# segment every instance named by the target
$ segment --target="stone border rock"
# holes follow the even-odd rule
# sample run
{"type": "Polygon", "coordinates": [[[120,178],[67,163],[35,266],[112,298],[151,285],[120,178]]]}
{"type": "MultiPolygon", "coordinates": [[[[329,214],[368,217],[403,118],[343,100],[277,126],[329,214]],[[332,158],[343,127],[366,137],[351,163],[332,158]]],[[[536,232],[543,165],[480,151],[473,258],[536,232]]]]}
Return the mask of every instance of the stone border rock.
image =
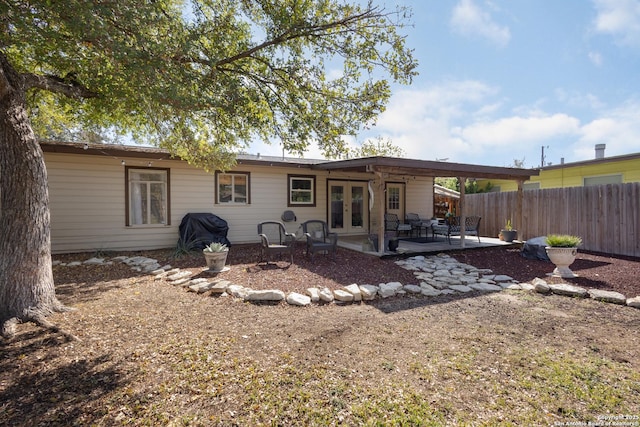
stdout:
{"type": "Polygon", "coordinates": [[[184,287],[190,291],[201,294],[207,292],[221,296],[231,296],[252,302],[277,303],[284,301],[291,306],[307,306],[311,304],[324,304],[333,303],[346,304],[404,295],[412,295],[428,297],[476,292],[496,292],[504,290],[521,290],[583,298],[590,298],[604,302],[640,308],[640,295],[630,299],[617,292],[592,289],[588,290],[571,284],[548,284],[544,279],[536,278],[530,283],[520,283],[508,276],[496,274],[487,269],[479,269],[473,266],[459,262],[448,254],[440,254],[431,256],[417,256],[395,261],[398,266],[413,271],[417,283],[407,284],[396,282],[373,284],[352,284],[333,291],[327,288],[308,287],[306,295],[294,291],[287,294],[279,289],[261,290],[253,290],[220,278],[190,278],[195,274],[188,270],[173,268],[169,265],[161,266],[155,259],[138,256],[134,257],[119,256],[108,260],[101,258],[92,258],[83,262],[77,261],[66,263],[54,261],[53,265],[73,267],[84,265],[111,265],[117,261],[128,265],[135,271],[154,275],[156,280],[164,280],[170,284],[184,287]]]}

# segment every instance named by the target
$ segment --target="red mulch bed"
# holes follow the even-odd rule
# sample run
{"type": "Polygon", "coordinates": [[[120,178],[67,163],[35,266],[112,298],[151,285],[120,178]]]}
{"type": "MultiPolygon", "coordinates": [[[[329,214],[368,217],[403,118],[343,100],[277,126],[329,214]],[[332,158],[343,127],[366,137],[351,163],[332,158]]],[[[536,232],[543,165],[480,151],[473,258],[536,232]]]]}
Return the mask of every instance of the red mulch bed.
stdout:
{"type": "MultiPolygon", "coordinates": [[[[297,249],[293,264],[289,264],[285,257],[269,264],[258,262],[260,255],[260,244],[233,245],[226,261],[231,270],[218,274],[219,277],[252,289],[279,289],[287,292],[292,291],[303,292],[310,287],[336,289],[353,283],[377,285],[381,283],[396,281],[406,284],[418,284],[413,273],[400,267],[393,262],[401,256],[384,259],[339,247],[336,259],[320,254],[311,262],[305,255],[302,246],[297,249]]],[[[505,274],[521,282],[529,282],[538,276],[550,283],[569,283],[588,288],[617,291],[629,298],[640,295],[640,258],[627,257],[579,251],[576,260],[570,267],[579,277],[572,279],[551,278],[546,275],[555,269],[551,262],[523,258],[518,247],[495,247],[489,248],[459,250],[446,252],[460,261],[481,268],[491,269],[496,274],[505,274]]],[[[106,254],[107,257],[122,255],[136,256],[143,255],[158,259],[160,263],[191,270],[199,277],[208,277],[202,253],[191,253],[177,257],[171,249],[151,251],[106,254]]],[[[77,281],[80,271],[70,268],[55,268],[56,285],[77,281]]],[[[107,270],[98,268],[92,274],[100,275],[101,280],[118,279],[132,271],[124,266],[107,270]]],[[[54,255],[54,259],[66,261],[89,259],[93,254],[54,255]]]]}
{"type": "Polygon", "coordinates": [[[593,288],[620,292],[629,298],[640,295],[640,258],[629,257],[598,253],[579,251],[575,261],[569,268],[580,277],[571,279],[553,278],[546,275],[554,270],[554,266],[550,261],[530,260],[523,257],[519,248],[499,248],[491,248],[470,250],[451,254],[458,260],[472,265],[479,268],[489,268],[500,274],[506,274],[522,282],[528,282],[537,277],[545,279],[549,283],[568,283],[587,288],[593,288]]]}
{"type": "MultiPolygon", "coordinates": [[[[297,251],[292,265],[285,261],[286,257],[270,264],[259,263],[259,245],[255,244],[233,245],[226,264],[232,268],[218,276],[238,284],[255,289],[276,289],[303,292],[310,287],[326,287],[334,289],[353,283],[374,285],[397,280],[405,284],[417,282],[413,273],[396,265],[393,258],[384,259],[339,247],[336,259],[319,254],[312,263],[306,256],[301,246],[297,251]]],[[[555,269],[551,262],[523,258],[518,247],[494,247],[447,252],[459,261],[481,268],[489,268],[497,274],[505,274],[521,282],[528,282],[537,277],[545,279],[550,283],[569,283],[584,287],[620,292],[629,298],[640,295],[640,258],[627,257],[579,251],[576,260],[570,267],[579,277],[572,279],[551,278],[546,275],[555,269]]],[[[141,253],[177,267],[191,269],[206,277],[204,259],[200,253],[187,254],[176,258],[172,252],[164,250],[141,253]]],[[[77,253],[75,257],[67,255],[73,259],[82,259],[77,253]]],[[[71,269],[65,273],[73,274],[71,269]]]]}

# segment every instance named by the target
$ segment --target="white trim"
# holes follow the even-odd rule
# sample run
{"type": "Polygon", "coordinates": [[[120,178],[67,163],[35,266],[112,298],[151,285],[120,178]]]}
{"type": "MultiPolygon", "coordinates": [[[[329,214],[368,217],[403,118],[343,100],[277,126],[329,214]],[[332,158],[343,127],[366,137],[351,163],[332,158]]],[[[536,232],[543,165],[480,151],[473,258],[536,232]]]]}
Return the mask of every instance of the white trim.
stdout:
{"type": "Polygon", "coordinates": [[[289,206],[308,205],[315,205],[315,177],[306,176],[302,176],[291,175],[289,178],[289,192],[288,196],[289,202],[289,206]],[[294,189],[293,183],[295,180],[300,181],[309,181],[311,184],[309,189],[294,189]],[[295,192],[301,194],[309,194],[311,200],[307,201],[296,201],[292,200],[292,196],[295,192]]]}

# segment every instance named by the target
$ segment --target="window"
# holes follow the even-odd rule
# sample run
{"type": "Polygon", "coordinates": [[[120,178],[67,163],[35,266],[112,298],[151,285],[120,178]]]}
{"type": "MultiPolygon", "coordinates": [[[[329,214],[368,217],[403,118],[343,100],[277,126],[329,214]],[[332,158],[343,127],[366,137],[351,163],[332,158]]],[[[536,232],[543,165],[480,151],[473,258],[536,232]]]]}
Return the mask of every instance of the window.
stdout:
{"type": "Polygon", "coordinates": [[[540,188],[540,182],[529,182],[523,184],[523,189],[524,191],[531,190],[539,190],[540,188]]]}
{"type": "Polygon", "coordinates": [[[288,206],[315,206],[315,176],[300,176],[288,175],[288,206]]]}
{"type": "Polygon", "coordinates": [[[250,204],[249,192],[250,174],[245,172],[228,173],[216,172],[216,204],[250,204]]]}
{"type": "Polygon", "coordinates": [[[127,214],[126,226],[151,225],[169,225],[169,169],[156,169],[152,168],[138,169],[126,167],[125,171],[127,178],[126,196],[127,214]]]}
{"type": "Polygon", "coordinates": [[[622,183],[622,174],[617,174],[613,175],[606,175],[591,177],[584,177],[584,186],[590,186],[610,184],[618,184],[622,183]]]}
{"type": "Polygon", "coordinates": [[[387,199],[388,203],[387,210],[400,210],[400,188],[396,186],[392,187],[387,187],[387,199]]]}

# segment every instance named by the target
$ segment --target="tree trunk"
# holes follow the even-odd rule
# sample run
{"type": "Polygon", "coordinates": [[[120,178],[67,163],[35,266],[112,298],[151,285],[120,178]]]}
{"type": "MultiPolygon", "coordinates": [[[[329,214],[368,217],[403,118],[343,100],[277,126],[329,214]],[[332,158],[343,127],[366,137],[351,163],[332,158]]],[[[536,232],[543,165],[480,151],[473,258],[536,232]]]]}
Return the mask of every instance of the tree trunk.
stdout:
{"type": "Polygon", "coordinates": [[[61,311],[63,307],[55,296],[51,259],[50,238],[50,218],[46,168],[42,151],[31,128],[25,105],[25,89],[21,78],[4,58],[0,56],[0,332],[5,338],[15,334],[15,325],[20,322],[32,321],[40,325],[49,326],[45,317],[55,311],[61,311]]]}

